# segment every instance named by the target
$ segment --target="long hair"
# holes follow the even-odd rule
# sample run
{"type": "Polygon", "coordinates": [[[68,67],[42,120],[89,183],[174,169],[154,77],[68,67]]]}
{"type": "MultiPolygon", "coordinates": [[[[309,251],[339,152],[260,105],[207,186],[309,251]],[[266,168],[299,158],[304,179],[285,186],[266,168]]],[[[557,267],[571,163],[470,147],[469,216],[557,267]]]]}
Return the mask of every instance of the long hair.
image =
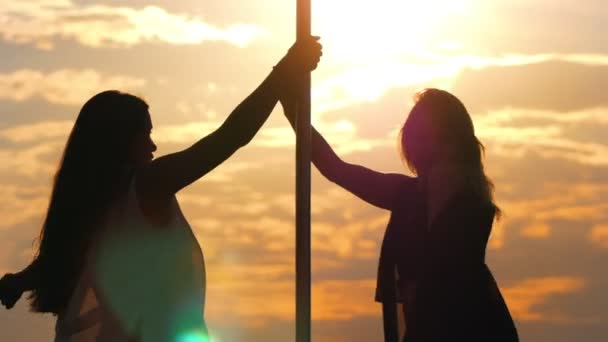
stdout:
{"type": "Polygon", "coordinates": [[[38,241],[38,249],[33,263],[38,263],[35,287],[30,295],[32,311],[58,313],[65,309],[79,277],[91,241],[99,222],[113,198],[126,189],[122,181],[130,155],[130,147],[136,134],[143,130],[148,119],[148,106],[141,98],[114,90],[99,93],[86,102],[80,111],[66,144],[61,161],[54,177],[53,187],[45,219],[43,223],[38,241]]]}
{"type": "Polygon", "coordinates": [[[402,156],[410,170],[416,174],[423,173],[428,170],[437,158],[447,158],[466,166],[467,178],[472,191],[476,192],[481,198],[495,208],[495,217],[500,218],[502,213],[500,209],[496,204],[493,197],[494,186],[491,180],[485,175],[483,160],[485,149],[483,145],[475,135],[472,119],[464,105],[457,97],[446,91],[432,88],[428,88],[417,93],[414,98],[415,103],[400,132],[400,144],[402,156]],[[436,142],[430,137],[435,137],[442,142],[436,146],[431,145],[436,142]]]}

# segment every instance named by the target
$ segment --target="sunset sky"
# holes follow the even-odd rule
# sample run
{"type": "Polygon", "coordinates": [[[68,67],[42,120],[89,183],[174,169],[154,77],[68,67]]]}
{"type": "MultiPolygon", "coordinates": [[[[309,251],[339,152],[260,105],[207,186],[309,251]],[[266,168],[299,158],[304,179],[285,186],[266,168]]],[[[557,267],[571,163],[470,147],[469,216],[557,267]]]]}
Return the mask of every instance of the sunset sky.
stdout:
{"type": "MultiPolygon", "coordinates": [[[[506,217],[494,225],[486,259],[504,294],[523,342],[605,341],[608,331],[608,108],[608,2],[604,0],[373,0],[313,0],[313,33],[322,37],[324,56],[313,76],[312,122],[344,160],[386,172],[407,172],[396,150],[397,131],[407,116],[415,91],[429,86],[449,90],[462,100],[471,113],[479,139],[486,145],[486,170],[496,185],[496,198],[506,217]]],[[[150,105],[158,156],[185,148],[218,127],[236,105],[258,85],[290,46],[295,36],[295,0],[225,1],[165,0],[92,1],[86,0],[0,0],[0,271],[0,275],[22,269],[31,259],[49,197],[52,177],[69,132],[83,103],[100,90],[119,89],[143,96],[150,105]]],[[[293,341],[294,328],[294,135],[278,106],[253,141],[217,169],[176,195],[205,253],[207,272],[207,319],[214,341],[293,341]]],[[[366,204],[324,178],[313,167],[312,206],[313,288],[313,341],[378,341],[382,338],[381,307],[373,301],[379,246],[390,213],[366,204]]],[[[24,299],[11,311],[0,309],[0,341],[52,341],[54,317],[29,313],[24,299]]]]}

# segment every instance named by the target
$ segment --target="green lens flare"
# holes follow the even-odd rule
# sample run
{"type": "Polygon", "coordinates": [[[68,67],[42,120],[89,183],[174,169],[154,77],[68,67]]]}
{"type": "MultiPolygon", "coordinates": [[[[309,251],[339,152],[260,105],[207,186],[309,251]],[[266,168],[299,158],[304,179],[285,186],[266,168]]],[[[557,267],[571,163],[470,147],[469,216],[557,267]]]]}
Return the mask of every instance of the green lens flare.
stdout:
{"type": "Polygon", "coordinates": [[[189,332],[180,336],[179,336],[176,342],[211,342],[210,338],[206,335],[202,333],[198,332],[189,332]]]}

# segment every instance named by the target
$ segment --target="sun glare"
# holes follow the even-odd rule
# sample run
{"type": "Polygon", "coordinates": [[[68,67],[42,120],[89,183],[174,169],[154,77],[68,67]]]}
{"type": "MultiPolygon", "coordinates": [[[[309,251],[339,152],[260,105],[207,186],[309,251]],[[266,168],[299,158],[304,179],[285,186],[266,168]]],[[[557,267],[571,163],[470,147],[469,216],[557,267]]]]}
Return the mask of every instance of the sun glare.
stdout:
{"type": "MultiPolygon", "coordinates": [[[[178,337],[178,342],[212,342],[209,337],[204,334],[197,332],[188,332],[178,337]]],[[[216,342],[218,341],[213,341],[216,342]]]]}
{"type": "Polygon", "coordinates": [[[383,56],[397,56],[436,44],[442,44],[431,39],[435,31],[448,23],[451,18],[467,15],[471,15],[472,5],[472,0],[428,0],[422,1],[388,0],[363,1],[359,0],[334,0],[330,1],[319,1],[313,4],[314,31],[323,33],[324,44],[331,45],[336,57],[352,59],[350,61],[371,62],[383,56]]]}
{"type": "Polygon", "coordinates": [[[458,66],[444,59],[437,60],[438,50],[451,50],[463,48],[463,42],[449,40],[441,33],[474,14],[474,0],[430,0],[420,1],[398,0],[378,0],[372,1],[350,0],[332,0],[313,2],[313,32],[321,34],[324,51],[323,61],[316,77],[320,77],[320,81],[316,83],[313,93],[316,113],[333,110],[358,102],[374,102],[392,87],[401,87],[433,81],[433,86],[445,87],[446,81],[458,72],[458,66]]]}

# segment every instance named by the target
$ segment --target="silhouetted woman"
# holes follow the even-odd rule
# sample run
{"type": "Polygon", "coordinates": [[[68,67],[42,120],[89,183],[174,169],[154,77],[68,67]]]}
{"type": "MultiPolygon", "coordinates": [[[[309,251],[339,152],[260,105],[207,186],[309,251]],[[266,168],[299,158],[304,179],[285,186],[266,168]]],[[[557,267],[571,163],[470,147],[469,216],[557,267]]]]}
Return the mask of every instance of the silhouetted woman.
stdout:
{"type": "Polygon", "coordinates": [[[84,104],[69,137],[55,178],[47,214],[41,231],[38,252],[32,263],[22,272],[5,275],[0,282],[0,299],[8,308],[12,307],[24,291],[31,291],[31,306],[33,311],[54,313],[57,317],[55,341],[172,341],[208,342],[208,335],[204,317],[205,291],[205,271],[202,251],[174,196],[177,192],[205,175],[250,141],[265,121],[278,101],[278,91],[288,82],[317,67],[322,48],[314,37],[295,44],[267,77],[228,117],[218,129],[184,150],[154,159],[153,152],[157,149],[150,136],[152,125],[147,103],[135,96],[117,91],[107,91],[97,94],[84,104]]]}
{"type": "MultiPolygon", "coordinates": [[[[403,303],[406,331],[403,341],[412,342],[479,341],[518,341],[517,333],[507,307],[485,262],[485,249],[494,219],[501,212],[493,200],[493,185],[485,175],[482,160],[483,145],[475,136],[472,121],[464,105],[452,94],[438,89],[426,89],[416,95],[416,102],[400,131],[400,143],[402,154],[409,168],[417,177],[413,178],[402,174],[385,174],[345,162],[338,157],[320,134],[313,128],[312,139],[312,162],[325,177],[372,205],[392,211],[382,244],[378,274],[376,300],[383,303],[386,341],[397,341],[396,303],[403,303]]],[[[294,125],[294,97],[292,92],[283,92],[281,100],[287,119],[294,125]]]]}

